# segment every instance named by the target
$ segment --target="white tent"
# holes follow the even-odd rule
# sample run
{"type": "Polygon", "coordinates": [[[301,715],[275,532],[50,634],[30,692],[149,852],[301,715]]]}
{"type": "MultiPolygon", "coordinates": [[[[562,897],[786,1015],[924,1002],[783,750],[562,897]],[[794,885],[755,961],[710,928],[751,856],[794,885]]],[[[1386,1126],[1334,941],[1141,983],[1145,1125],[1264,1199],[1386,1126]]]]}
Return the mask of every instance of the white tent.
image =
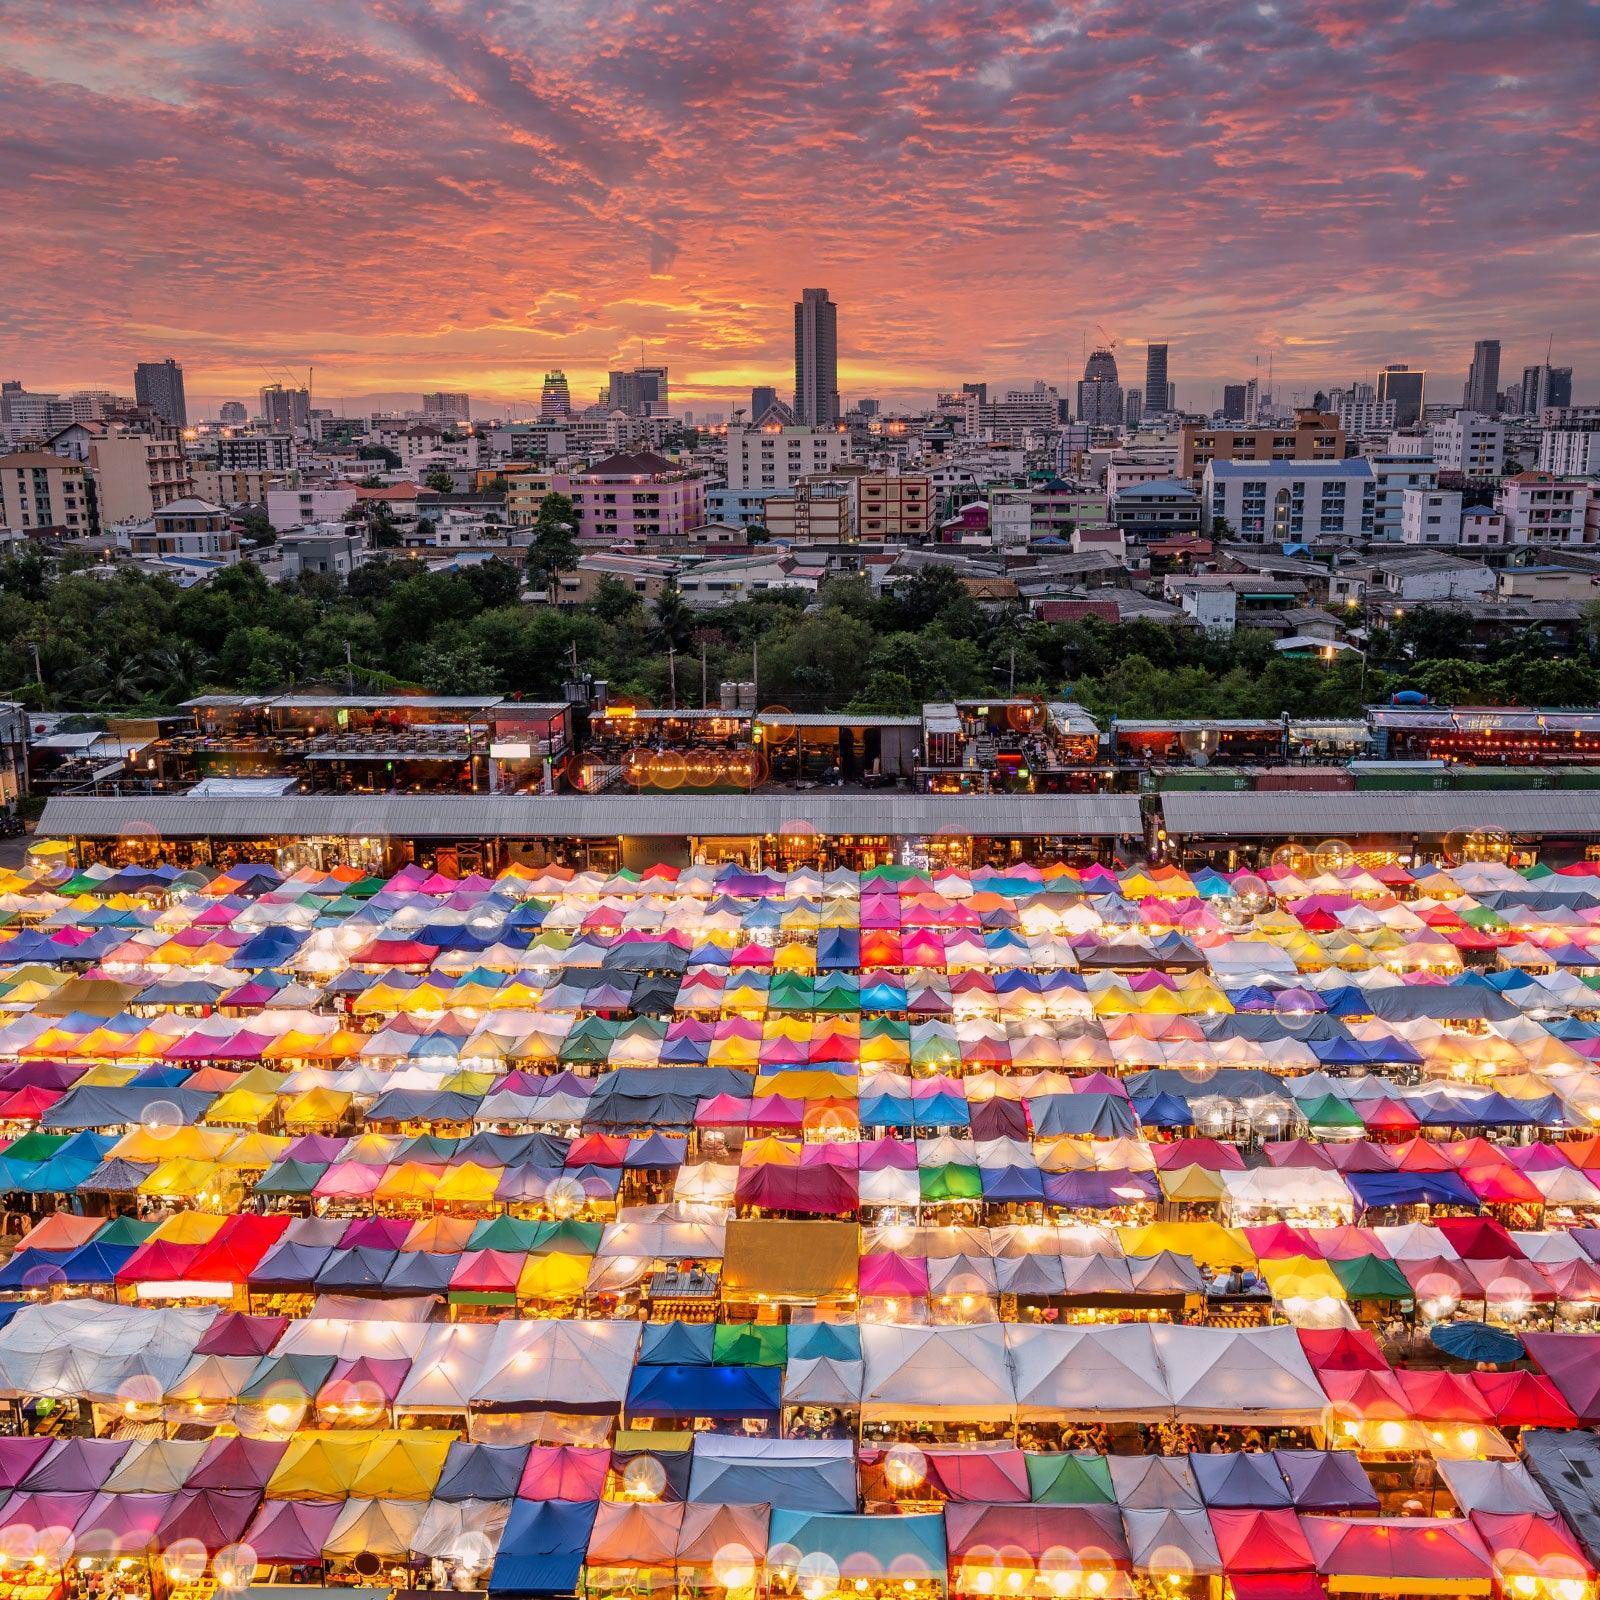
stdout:
{"type": "Polygon", "coordinates": [[[470,1394],[474,1405],[530,1410],[549,1409],[585,1413],[605,1413],[619,1411],[626,1397],[634,1361],[642,1335],[642,1324],[627,1322],[551,1321],[509,1321],[498,1324],[478,1381],[470,1394]]]}
{"type": "Polygon", "coordinates": [[[1549,1499],[1521,1461],[1453,1459],[1441,1454],[1438,1459],[1438,1469],[1453,1498],[1464,1514],[1482,1512],[1500,1515],[1532,1515],[1549,1518],[1554,1514],[1549,1499]]]}
{"type": "Polygon", "coordinates": [[[1149,1325],[1062,1326],[1013,1324],[1004,1328],[1017,1390],[1017,1419],[1051,1421],[1067,1416],[1131,1419],[1163,1418],[1172,1412],[1172,1398],[1149,1325]]]}
{"type": "Polygon", "coordinates": [[[864,1379],[864,1363],[824,1356],[789,1362],[784,1371],[783,1403],[788,1406],[813,1405],[853,1407],[859,1403],[864,1379]]]}
{"type": "Polygon", "coordinates": [[[702,1433],[695,1438],[688,1497],[691,1501],[727,1504],[776,1504],[792,1510],[852,1514],[856,1508],[856,1468],[853,1441],[749,1438],[702,1433]]]}
{"type": "Polygon", "coordinates": [[[871,1323],[860,1328],[865,1371],[862,1395],[862,1420],[947,1420],[1009,1421],[1016,1407],[1004,1330],[998,1323],[966,1327],[911,1327],[871,1323]]]}
{"type": "Polygon", "coordinates": [[[1222,1425],[1244,1421],[1283,1425],[1304,1425],[1319,1422],[1328,1403],[1293,1328],[1286,1326],[1234,1329],[1157,1324],[1151,1330],[1158,1355],[1165,1370],[1177,1416],[1184,1422],[1222,1425]]]}
{"type": "Polygon", "coordinates": [[[473,1388],[482,1375],[497,1327],[490,1323],[429,1324],[411,1370],[395,1397],[395,1411],[467,1412],[473,1388]]]}

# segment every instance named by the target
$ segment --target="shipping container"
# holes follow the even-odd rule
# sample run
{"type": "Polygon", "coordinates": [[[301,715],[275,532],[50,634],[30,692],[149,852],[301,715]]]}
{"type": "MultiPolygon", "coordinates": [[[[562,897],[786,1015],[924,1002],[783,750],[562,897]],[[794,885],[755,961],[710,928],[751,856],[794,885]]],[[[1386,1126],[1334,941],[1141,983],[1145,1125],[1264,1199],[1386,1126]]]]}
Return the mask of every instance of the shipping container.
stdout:
{"type": "Polygon", "coordinates": [[[1223,768],[1184,768],[1159,771],[1156,776],[1156,787],[1162,791],[1243,791],[1252,788],[1252,775],[1244,770],[1223,768]]]}
{"type": "Polygon", "coordinates": [[[1260,791],[1323,792],[1346,792],[1355,788],[1355,780],[1347,769],[1337,766],[1290,766],[1259,769],[1255,775],[1254,788],[1260,791]]]}
{"type": "Polygon", "coordinates": [[[1542,790],[1554,787],[1552,771],[1544,768],[1488,767],[1456,765],[1450,768],[1450,788],[1458,790],[1542,790]]]}
{"type": "Polygon", "coordinates": [[[1357,791],[1402,791],[1411,792],[1449,788],[1448,764],[1441,760],[1394,761],[1373,760],[1358,760],[1346,764],[1357,791]]]}

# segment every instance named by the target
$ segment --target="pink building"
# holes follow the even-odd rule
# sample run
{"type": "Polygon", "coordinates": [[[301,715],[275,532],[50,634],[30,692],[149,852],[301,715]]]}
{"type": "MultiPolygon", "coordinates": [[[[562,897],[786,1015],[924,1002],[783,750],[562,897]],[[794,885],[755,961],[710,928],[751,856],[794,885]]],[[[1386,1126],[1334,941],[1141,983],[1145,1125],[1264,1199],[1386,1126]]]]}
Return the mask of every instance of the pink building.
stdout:
{"type": "Polygon", "coordinates": [[[570,492],[578,515],[578,536],[581,541],[609,545],[626,543],[682,540],[688,531],[705,523],[704,480],[699,472],[682,468],[652,452],[614,454],[570,476],[570,492]]]}

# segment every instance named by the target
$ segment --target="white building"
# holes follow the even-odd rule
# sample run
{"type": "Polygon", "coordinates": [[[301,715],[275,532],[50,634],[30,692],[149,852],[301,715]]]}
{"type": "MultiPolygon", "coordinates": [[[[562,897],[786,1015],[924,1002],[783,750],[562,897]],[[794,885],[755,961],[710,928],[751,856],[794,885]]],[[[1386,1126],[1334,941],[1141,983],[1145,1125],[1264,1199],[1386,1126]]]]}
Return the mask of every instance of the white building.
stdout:
{"type": "Polygon", "coordinates": [[[775,426],[730,426],[727,436],[726,466],[727,486],[730,490],[769,489],[787,490],[802,479],[831,472],[849,458],[849,435],[835,427],[775,426]]]}
{"type": "Polygon", "coordinates": [[[1433,459],[1439,470],[1458,473],[1470,477],[1498,477],[1503,469],[1505,454],[1505,428],[1499,421],[1470,411],[1459,411],[1447,419],[1432,425],[1433,459]]]}
{"type": "Polygon", "coordinates": [[[293,434],[286,433],[252,433],[232,436],[218,436],[214,441],[217,470],[224,472],[286,473],[295,470],[298,464],[298,450],[293,434]]]}
{"type": "Polygon", "coordinates": [[[1360,457],[1337,461],[1208,462],[1203,475],[1202,514],[1206,531],[1211,532],[1217,518],[1225,518],[1243,540],[1274,543],[1301,542],[1330,537],[1358,541],[1373,538],[1375,482],[1370,465],[1360,457]]]}
{"type": "Polygon", "coordinates": [[[1593,542],[1595,531],[1587,516],[1595,493],[1595,485],[1579,481],[1558,479],[1548,472],[1524,472],[1501,481],[1496,506],[1504,516],[1507,543],[1579,546],[1593,542]]]}
{"type": "Polygon", "coordinates": [[[277,531],[323,523],[340,523],[359,500],[355,486],[342,484],[271,488],[266,493],[267,516],[277,531]]]}
{"type": "Polygon", "coordinates": [[[1374,566],[1374,578],[1386,592],[1404,605],[1480,599],[1492,593],[1495,586],[1494,572],[1480,563],[1462,560],[1442,552],[1418,552],[1404,556],[1389,556],[1374,566]]]}
{"type": "Polygon", "coordinates": [[[1600,475],[1600,428],[1582,429],[1546,429],[1540,434],[1538,470],[1560,477],[1600,475]]]}
{"type": "Polygon", "coordinates": [[[1351,395],[1341,400],[1336,409],[1340,427],[1348,437],[1381,432],[1387,433],[1394,428],[1396,420],[1396,402],[1392,400],[1378,400],[1371,391],[1371,385],[1357,386],[1367,392],[1351,395]]]}
{"type": "Polygon", "coordinates": [[[1454,546],[1459,540],[1462,521],[1462,497],[1460,491],[1416,488],[1406,490],[1402,498],[1402,543],[1412,546],[1454,546]]]}
{"type": "Polygon", "coordinates": [[[1462,511],[1460,545],[1482,549],[1503,547],[1507,542],[1505,517],[1499,510],[1478,505],[1462,511]]]}
{"type": "Polygon", "coordinates": [[[803,566],[790,555],[761,554],[708,561],[684,570],[679,580],[680,590],[689,607],[705,609],[748,600],[762,594],[778,590],[799,590],[814,596],[819,585],[821,569],[803,566]]]}
{"type": "Polygon", "coordinates": [[[1373,478],[1374,494],[1372,540],[1396,542],[1401,541],[1404,495],[1411,490],[1437,488],[1438,468],[1430,453],[1431,444],[1424,440],[1419,454],[1416,436],[1396,435],[1391,438],[1389,451],[1365,456],[1373,478]],[[1402,445],[1398,451],[1395,447],[1396,441],[1402,445]]]}

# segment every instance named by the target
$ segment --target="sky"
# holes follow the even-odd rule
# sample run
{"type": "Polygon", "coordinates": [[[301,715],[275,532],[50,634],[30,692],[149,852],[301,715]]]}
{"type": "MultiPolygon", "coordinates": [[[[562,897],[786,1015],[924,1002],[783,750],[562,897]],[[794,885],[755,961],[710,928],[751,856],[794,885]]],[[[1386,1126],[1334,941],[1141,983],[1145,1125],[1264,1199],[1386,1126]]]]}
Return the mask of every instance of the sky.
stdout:
{"type": "Polygon", "coordinates": [[[315,404],[410,401],[425,388],[469,390],[476,414],[526,413],[546,368],[561,367],[586,402],[612,365],[667,362],[676,402],[718,410],[763,382],[792,388],[792,304],[803,286],[826,286],[839,304],[841,393],[913,404],[965,380],[1072,383],[1086,347],[1114,338],[1125,384],[1142,381],[1144,343],[1166,340],[1180,405],[1202,406],[1270,360],[1281,399],[1404,361],[1429,370],[1430,398],[1457,399],[1475,338],[1503,340],[1502,384],[1546,353],[1576,369],[1578,399],[1600,396],[1600,0],[789,0],[66,0],[0,0],[0,373],[37,389],[130,388],[133,362],[172,355],[185,366],[192,416],[313,366],[315,404]]]}

